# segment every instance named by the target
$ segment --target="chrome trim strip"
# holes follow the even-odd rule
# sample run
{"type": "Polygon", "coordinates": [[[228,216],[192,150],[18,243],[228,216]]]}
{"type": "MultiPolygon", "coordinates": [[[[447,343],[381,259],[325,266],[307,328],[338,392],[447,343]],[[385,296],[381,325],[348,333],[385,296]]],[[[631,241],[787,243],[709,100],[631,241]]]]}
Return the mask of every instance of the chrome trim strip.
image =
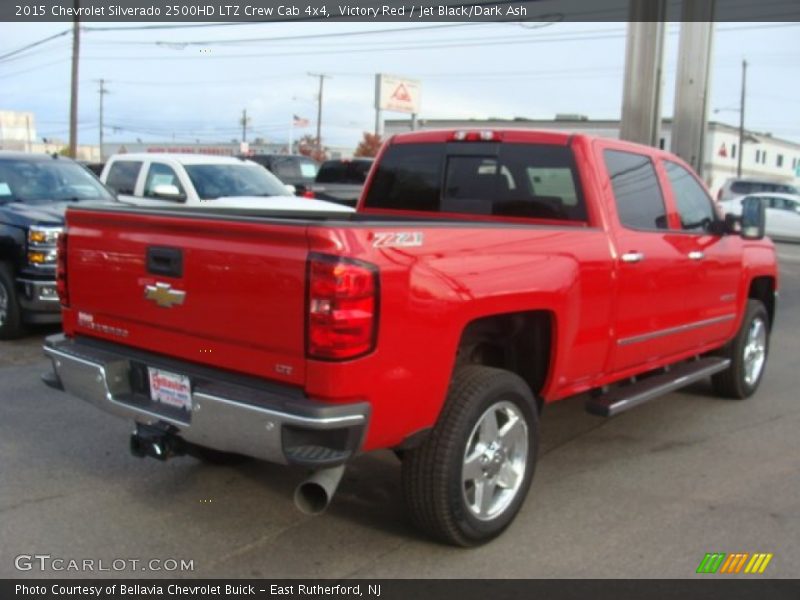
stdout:
{"type": "Polygon", "coordinates": [[[18,282],[26,284],[31,284],[37,286],[49,286],[56,287],[56,279],[50,280],[37,280],[25,278],[17,278],[18,282]]]}
{"type": "Polygon", "coordinates": [[[736,318],[736,314],[730,314],[722,316],[664,329],[648,333],[620,339],[616,342],[620,346],[625,346],[650,340],[656,338],[688,331],[699,328],[729,321],[736,318]]]}
{"type": "MultiPolygon", "coordinates": [[[[287,422],[320,426],[336,425],[359,424],[365,421],[365,415],[352,415],[337,417],[319,418],[305,417],[277,411],[254,405],[243,405],[258,411],[262,414],[287,422]]],[[[195,398],[200,398],[222,403],[236,407],[242,407],[242,403],[204,392],[196,392],[191,395],[195,398]]]]}

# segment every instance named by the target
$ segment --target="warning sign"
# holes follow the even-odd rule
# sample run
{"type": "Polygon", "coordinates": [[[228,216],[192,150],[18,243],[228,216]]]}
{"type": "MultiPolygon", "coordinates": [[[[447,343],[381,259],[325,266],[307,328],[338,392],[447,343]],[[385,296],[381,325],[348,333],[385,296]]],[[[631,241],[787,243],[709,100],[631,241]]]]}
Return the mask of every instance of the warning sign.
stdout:
{"type": "Polygon", "coordinates": [[[421,86],[419,81],[395,76],[379,74],[376,77],[376,109],[408,113],[419,113],[420,105],[421,86]]]}

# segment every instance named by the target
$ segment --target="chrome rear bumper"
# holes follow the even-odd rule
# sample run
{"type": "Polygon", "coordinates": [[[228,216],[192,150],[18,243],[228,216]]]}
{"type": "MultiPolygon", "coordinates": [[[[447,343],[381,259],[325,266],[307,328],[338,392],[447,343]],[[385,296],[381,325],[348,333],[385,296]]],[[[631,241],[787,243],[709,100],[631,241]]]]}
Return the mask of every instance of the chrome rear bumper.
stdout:
{"type": "Polygon", "coordinates": [[[122,346],[69,339],[60,334],[47,338],[43,351],[53,362],[54,375],[44,375],[45,382],[114,415],[145,425],[166,426],[184,441],[217,450],[241,454],[277,463],[289,463],[320,467],[342,464],[360,448],[369,418],[369,405],[365,402],[344,405],[310,401],[295,390],[275,388],[265,389],[229,382],[230,377],[215,378],[213,370],[188,363],[169,361],[122,346]],[[190,412],[160,407],[145,394],[132,388],[131,368],[134,362],[188,375],[192,383],[192,407],[190,412]]]}

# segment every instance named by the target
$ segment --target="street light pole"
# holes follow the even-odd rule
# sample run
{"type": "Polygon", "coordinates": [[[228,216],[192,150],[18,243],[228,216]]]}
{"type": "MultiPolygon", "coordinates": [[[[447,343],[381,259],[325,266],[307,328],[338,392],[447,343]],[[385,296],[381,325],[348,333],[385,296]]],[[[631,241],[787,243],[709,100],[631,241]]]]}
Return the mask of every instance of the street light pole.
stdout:
{"type": "Polygon", "coordinates": [[[737,164],[737,178],[741,178],[742,172],[742,164],[744,149],[744,131],[745,109],[746,79],[747,60],[742,60],[742,76],[741,89],[740,108],[739,137],[739,148],[737,164]]]}

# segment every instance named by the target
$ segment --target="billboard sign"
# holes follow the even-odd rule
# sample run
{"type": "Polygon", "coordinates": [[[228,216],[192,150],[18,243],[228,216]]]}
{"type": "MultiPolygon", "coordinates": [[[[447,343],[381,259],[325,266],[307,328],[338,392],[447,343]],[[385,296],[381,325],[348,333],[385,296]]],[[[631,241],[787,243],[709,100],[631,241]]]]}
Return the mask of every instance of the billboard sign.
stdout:
{"type": "Polygon", "coordinates": [[[376,79],[376,109],[415,114],[419,113],[421,92],[421,85],[419,81],[401,77],[382,74],[377,74],[376,79]]]}

